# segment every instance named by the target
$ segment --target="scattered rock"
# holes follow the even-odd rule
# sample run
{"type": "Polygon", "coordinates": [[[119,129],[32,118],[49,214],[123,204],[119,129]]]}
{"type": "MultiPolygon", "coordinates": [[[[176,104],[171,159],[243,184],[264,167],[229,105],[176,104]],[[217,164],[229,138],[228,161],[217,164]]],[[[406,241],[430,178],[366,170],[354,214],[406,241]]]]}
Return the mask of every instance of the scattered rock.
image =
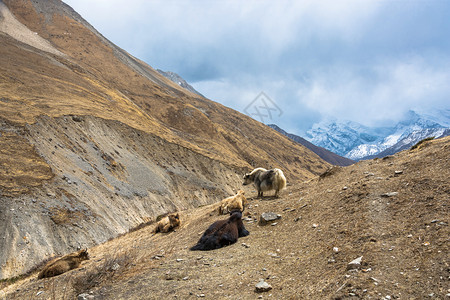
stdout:
{"type": "Polygon", "coordinates": [[[279,258],[280,256],[278,254],[274,253],[269,253],[268,255],[275,258],[279,258]]]}
{"type": "Polygon", "coordinates": [[[337,247],[333,247],[333,251],[336,253],[340,252],[339,251],[339,248],[337,247]]]}
{"type": "Polygon", "coordinates": [[[363,256],[361,256],[357,258],[350,262],[347,266],[347,270],[351,270],[360,269],[361,267],[361,261],[363,256]]]}
{"type": "Polygon", "coordinates": [[[184,259],[178,258],[176,260],[177,262],[181,262],[185,260],[184,259]]]}
{"type": "Polygon", "coordinates": [[[40,291],[36,293],[36,296],[38,296],[42,294],[43,292],[44,294],[44,291],[40,291]]]}
{"type": "Polygon", "coordinates": [[[381,193],[381,197],[392,197],[398,195],[398,192],[390,192],[382,194],[381,193]]]}
{"type": "Polygon", "coordinates": [[[301,209],[305,207],[307,207],[308,204],[305,204],[300,207],[298,208],[301,209]]]}
{"type": "Polygon", "coordinates": [[[250,246],[245,243],[242,243],[241,245],[246,248],[250,248],[250,246]]]}
{"type": "Polygon", "coordinates": [[[72,116],[72,120],[76,122],[82,122],[83,120],[83,118],[79,116],[72,116]]]}
{"type": "Polygon", "coordinates": [[[84,300],[93,299],[96,298],[92,295],[90,295],[85,293],[84,293],[79,295],[78,294],[77,300],[84,300]]]}
{"type": "Polygon", "coordinates": [[[260,217],[260,221],[258,222],[262,225],[265,225],[281,218],[281,215],[271,212],[264,212],[260,217]]]}
{"type": "Polygon", "coordinates": [[[299,222],[297,221],[301,220],[301,216],[297,217],[294,219],[294,222],[299,222]]]}
{"type": "Polygon", "coordinates": [[[397,176],[403,174],[403,171],[401,170],[397,170],[399,171],[395,171],[394,174],[397,176]]]}
{"type": "Polygon", "coordinates": [[[261,281],[257,283],[255,287],[255,292],[261,293],[263,292],[267,292],[271,290],[272,289],[271,285],[264,281],[265,280],[259,280],[261,281]]]}

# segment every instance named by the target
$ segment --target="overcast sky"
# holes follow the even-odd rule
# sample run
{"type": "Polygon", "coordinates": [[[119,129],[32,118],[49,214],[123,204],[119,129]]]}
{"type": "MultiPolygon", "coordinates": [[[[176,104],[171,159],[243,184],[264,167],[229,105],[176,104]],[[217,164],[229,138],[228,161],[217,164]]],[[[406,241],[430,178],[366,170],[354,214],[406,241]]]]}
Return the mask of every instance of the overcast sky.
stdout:
{"type": "Polygon", "coordinates": [[[178,73],[206,97],[242,112],[253,115],[256,120],[277,124],[287,131],[301,135],[315,123],[329,117],[354,121],[370,126],[391,124],[399,120],[409,110],[450,109],[450,0],[352,0],[246,1],[96,0],[64,0],[106,37],[114,43],[155,68],[178,73]],[[264,119],[255,114],[257,108],[264,119]]]}

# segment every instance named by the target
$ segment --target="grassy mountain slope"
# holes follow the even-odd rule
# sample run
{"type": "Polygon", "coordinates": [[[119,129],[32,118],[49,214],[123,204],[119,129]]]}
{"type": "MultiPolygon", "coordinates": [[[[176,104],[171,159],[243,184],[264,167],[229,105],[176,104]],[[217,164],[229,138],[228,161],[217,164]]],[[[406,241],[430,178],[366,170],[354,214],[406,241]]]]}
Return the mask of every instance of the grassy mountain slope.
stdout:
{"type": "Polygon", "coordinates": [[[0,194],[0,227],[6,229],[0,248],[0,279],[21,274],[37,263],[50,257],[101,243],[159,215],[171,211],[187,209],[213,203],[235,192],[241,185],[242,174],[255,167],[278,167],[284,170],[288,180],[307,180],[324,171],[329,165],[312,152],[267,129],[264,125],[231,109],[185,90],[162,76],[151,67],[111,43],[68,6],[57,0],[3,0],[0,4],[0,139],[0,194]]]}

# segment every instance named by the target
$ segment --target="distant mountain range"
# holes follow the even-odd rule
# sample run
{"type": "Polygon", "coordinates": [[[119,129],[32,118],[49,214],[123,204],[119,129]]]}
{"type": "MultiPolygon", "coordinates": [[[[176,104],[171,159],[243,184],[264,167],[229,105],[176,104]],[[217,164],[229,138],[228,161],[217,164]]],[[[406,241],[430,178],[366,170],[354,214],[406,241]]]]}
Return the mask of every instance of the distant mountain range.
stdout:
{"type": "Polygon", "coordinates": [[[309,149],[315,153],[321,158],[326,161],[334,165],[343,166],[347,166],[355,163],[355,161],[338,155],[322,147],[317,146],[313,144],[301,137],[294,134],[288,133],[276,125],[274,124],[269,124],[268,126],[274,129],[282,134],[286,136],[309,149]]]}
{"type": "Polygon", "coordinates": [[[405,119],[392,127],[368,127],[355,122],[345,121],[329,120],[316,124],[307,132],[306,139],[313,144],[327,149],[339,155],[355,160],[360,160],[386,156],[408,148],[424,138],[431,137],[439,138],[450,135],[450,110],[443,110],[437,114],[431,115],[419,114],[413,111],[409,111],[405,119]]]}
{"type": "Polygon", "coordinates": [[[189,83],[176,73],[169,71],[163,71],[159,69],[156,70],[159,72],[159,73],[173,82],[186,89],[190,91],[203,97],[205,97],[204,96],[192,87],[189,83]]]}
{"type": "MultiPolygon", "coordinates": [[[[272,128],[314,152],[320,157],[331,164],[342,166],[350,165],[360,160],[376,158],[394,154],[405,149],[409,148],[419,141],[425,138],[432,137],[438,138],[450,135],[450,110],[444,110],[436,111],[432,114],[419,114],[411,110],[407,114],[404,120],[392,127],[368,127],[356,122],[348,121],[339,121],[335,119],[330,119],[316,124],[307,132],[306,139],[294,134],[288,133],[273,123],[267,125],[272,128]]],[[[189,83],[176,73],[169,71],[164,71],[157,69],[159,73],[185,89],[202,96],[204,96],[194,89],[189,83]]]]}

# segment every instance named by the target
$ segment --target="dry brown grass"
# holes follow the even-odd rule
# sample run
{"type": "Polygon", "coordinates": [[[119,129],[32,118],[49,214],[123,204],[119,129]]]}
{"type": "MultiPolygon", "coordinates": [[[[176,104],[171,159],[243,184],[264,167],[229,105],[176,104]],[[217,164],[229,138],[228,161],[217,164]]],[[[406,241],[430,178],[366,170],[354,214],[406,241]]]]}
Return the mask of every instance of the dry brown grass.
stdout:
{"type": "Polygon", "coordinates": [[[112,256],[103,258],[99,264],[97,264],[92,268],[87,269],[81,274],[76,277],[71,285],[76,295],[88,292],[94,288],[100,286],[106,282],[111,282],[114,277],[119,277],[119,274],[124,273],[127,268],[132,264],[135,259],[130,253],[130,251],[114,253],[112,256]]]}
{"type": "Polygon", "coordinates": [[[85,216],[84,215],[81,211],[76,211],[71,209],[58,206],[56,207],[52,207],[48,210],[50,210],[50,219],[57,225],[67,224],[71,224],[76,221],[81,219],[85,216]]]}

